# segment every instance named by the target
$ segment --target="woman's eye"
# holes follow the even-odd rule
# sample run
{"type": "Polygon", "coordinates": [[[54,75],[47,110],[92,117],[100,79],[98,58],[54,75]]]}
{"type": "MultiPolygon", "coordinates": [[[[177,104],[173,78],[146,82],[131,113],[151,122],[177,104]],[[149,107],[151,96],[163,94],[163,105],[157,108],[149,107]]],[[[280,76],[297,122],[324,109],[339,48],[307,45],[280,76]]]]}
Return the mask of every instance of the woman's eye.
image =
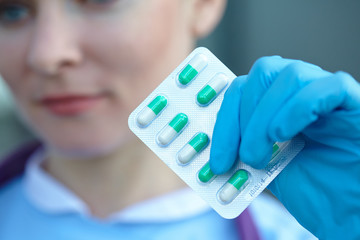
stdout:
{"type": "Polygon", "coordinates": [[[111,2],[114,0],[88,0],[87,2],[91,3],[100,4],[111,2]]]}
{"type": "Polygon", "coordinates": [[[82,2],[84,4],[95,5],[93,6],[100,5],[104,5],[112,3],[116,1],[117,0],[80,0],[80,2],[82,2]]]}
{"type": "Polygon", "coordinates": [[[25,20],[29,17],[30,13],[29,7],[18,4],[5,4],[4,6],[0,6],[0,21],[5,24],[13,24],[21,22],[25,20]]]}

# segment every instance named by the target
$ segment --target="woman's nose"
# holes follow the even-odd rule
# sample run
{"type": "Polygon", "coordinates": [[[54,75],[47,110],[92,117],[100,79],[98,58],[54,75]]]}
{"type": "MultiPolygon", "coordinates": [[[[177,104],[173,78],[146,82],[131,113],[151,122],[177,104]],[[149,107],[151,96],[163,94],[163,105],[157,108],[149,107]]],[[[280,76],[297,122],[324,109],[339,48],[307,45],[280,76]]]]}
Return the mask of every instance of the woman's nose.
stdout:
{"type": "MultiPolygon", "coordinates": [[[[27,61],[30,68],[39,74],[51,76],[57,75],[65,68],[73,67],[81,62],[82,58],[79,44],[74,29],[64,11],[62,11],[57,6],[50,6],[42,11],[39,11],[34,23],[33,33],[31,39],[28,49],[27,61]]],[[[52,3],[57,1],[48,1],[52,3]]]]}

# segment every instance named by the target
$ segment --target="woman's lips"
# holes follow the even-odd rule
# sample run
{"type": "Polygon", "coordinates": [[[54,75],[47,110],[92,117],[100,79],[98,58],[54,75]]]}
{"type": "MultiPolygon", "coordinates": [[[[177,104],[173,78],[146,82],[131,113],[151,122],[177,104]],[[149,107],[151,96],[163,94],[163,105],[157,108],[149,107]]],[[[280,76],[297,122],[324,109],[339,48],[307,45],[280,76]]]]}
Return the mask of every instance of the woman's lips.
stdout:
{"type": "Polygon", "coordinates": [[[47,96],[41,100],[41,104],[53,113],[53,114],[63,116],[69,116],[82,114],[90,110],[100,101],[105,97],[101,95],[64,95],[62,96],[47,96]]]}

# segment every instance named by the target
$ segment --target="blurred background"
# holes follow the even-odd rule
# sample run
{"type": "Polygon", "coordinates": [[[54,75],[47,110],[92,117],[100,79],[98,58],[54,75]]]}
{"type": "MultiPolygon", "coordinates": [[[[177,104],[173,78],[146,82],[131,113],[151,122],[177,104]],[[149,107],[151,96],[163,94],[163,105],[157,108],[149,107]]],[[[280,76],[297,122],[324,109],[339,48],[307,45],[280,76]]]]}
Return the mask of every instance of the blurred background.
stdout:
{"type": "Polygon", "coordinates": [[[256,59],[262,56],[273,55],[280,55],[287,58],[299,59],[316,64],[329,71],[336,71],[341,70],[346,71],[353,75],[356,79],[360,80],[360,0],[354,0],[236,0],[229,0],[226,15],[217,29],[210,37],[199,42],[199,45],[207,46],[237,75],[246,74],[256,59]]]}
{"type": "MultiPolygon", "coordinates": [[[[354,0],[233,0],[229,0],[225,16],[216,30],[208,37],[199,41],[198,45],[208,47],[237,75],[246,74],[256,59],[262,56],[273,55],[280,55],[287,58],[299,59],[316,64],[332,72],[342,70],[350,73],[358,80],[360,80],[360,13],[360,0],[354,0]]],[[[13,110],[13,103],[7,90],[0,78],[0,158],[10,152],[17,146],[32,139],[30,132],[23,127],[13,110]]]]}

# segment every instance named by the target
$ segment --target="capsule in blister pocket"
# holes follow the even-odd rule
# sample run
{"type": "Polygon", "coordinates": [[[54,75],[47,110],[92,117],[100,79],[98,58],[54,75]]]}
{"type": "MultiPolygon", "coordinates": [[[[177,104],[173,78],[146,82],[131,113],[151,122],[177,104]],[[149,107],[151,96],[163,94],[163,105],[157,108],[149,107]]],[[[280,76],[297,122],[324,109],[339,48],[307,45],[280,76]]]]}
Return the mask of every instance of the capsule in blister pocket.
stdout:
{"type": "Polygon", "coordinates": [[[163,110],[167,105],[167,98],[161,95],[159,95],[151,101],[148,105],[144,107],[140,113],[138,115],[136,119],[137,120],[137,124],[141,127],[145,127],[149,125],[163,110]]]}
{"type": "Polygon", "coordinates": [[[228,81],[228,77],[224,74],[222,73],[218,73],[220,74],[217,74],[201,89],[197,95],[197,103],[201,106],[206,106],[210,104],[226,86],[228,81]]]}
{"type": "Polygon", "coordinates": [[[243,188],[247,185],[249,177],[249,175],[247,171],[243,169],[239,169],[241,170],[236,171],[220,190],[218,194],[219,199],[224,203],[230,203],[243,188]]]}
{"type": "Polygon", "coordinates": [[[202,183],[209,183],[215,176],[215,174],[211,171],[210,166],[210,162],[207,162],[200,170],[198,173],[198,178],[201,182],[202,183]]]}
{"type": "Polygon", "coordinates": [[[186,164],[190,162],[195,156],[195,155],[199,153],[208,145],[209,141],[208,135],[202,132],[199,132],[201,133],[197,133],[179,152],[178,151],[177,158],[180,164],[186,164]]]}
{"type": "Polygon", "coordinates": [[[164,127],[158,135],[157,137],[157,141],[160,146],[166,146],[172,142],[185,127],[188,123],[188,119],[187,115],[183,113],[179,113],[164,127]]]}
{"type": "Polygon", "coordinates": [[[182,70],[178,76],[178,80],[182,87],[187,85],[197,77],[197,76],[207,65],[208,60],[207,59],[203,54],[196,54],[190,61],[182,70]]]}

